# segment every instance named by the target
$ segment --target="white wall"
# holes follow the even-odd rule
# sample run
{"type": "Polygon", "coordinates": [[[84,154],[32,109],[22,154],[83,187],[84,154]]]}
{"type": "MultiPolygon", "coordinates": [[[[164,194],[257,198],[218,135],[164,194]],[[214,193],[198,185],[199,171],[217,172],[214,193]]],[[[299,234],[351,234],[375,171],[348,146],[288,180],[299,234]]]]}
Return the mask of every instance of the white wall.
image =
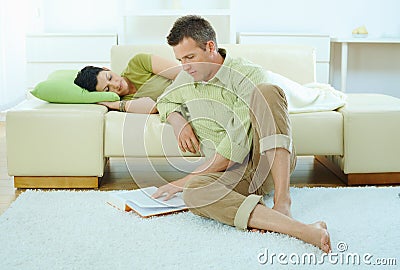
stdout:
{"type": "Polygon", "coordinates": [[[41,0],[43,3],[42,13],[44,18],[43,25],[43,31],[50,33],[115,33],[117,25],[117,0],[41,0]]]}
{"type": "Polygon", "coordinates": [[[400,36],[400,1],[396,0],[306,0],[299,1],[297,0],[254,0],[240,1],[236,2],[237,31],[291,32],[304,33],[313,33],[328,34],[332,36],[350,36],[353,29],[361,25],[366,25],[371,36],[400,36]]]}
{"type": "MultiPolygon", "coordinates": [[[[15,103],[21,96],[25,84],[24,63],[25,50],[23,37],[25,32],[40,31],[51,33],[115,33],[117,29],[117,0],[1,0],[1,35],[0,58],[1,62],[0,89],[0,110],[7,104],[15,103]],[[25,20],[30,20],[27,28],[25,20]]],[[[236,31],[247,32],[275,32],[327,34],[340,37],[350,36],[352,29],[365,24],[371,36],[379,37],[384,36],[396,36],[400,38],[400,0],[333,0],[329,1],[319,0],[249,0],[245,1],[236,0],[235,14],[236,18],[236,31]]],[[[348,49],[351,55],[349,61],[348,92],[382,92],[400,97],[400,66],[400,45],[394,46],[360,46],[348,49]]],[[[333,83],[335,87],[339,88],[339,65],[338,61],[333,61],[335,69],[333,83]]],[[[333,52],[339,53],[337,47],[333,52]]]]}
{"type": "MultiPolygon", "coordinates": [[[[349,37],[354,28],[365,25],[369,33],[369,37],[396,37],[400,40],[400,1],[396,0],[336,0],[332,1],[316,0],[304,0],[300,1],[294,0],[248,0],[246,1],[237,1],[236,15],[237,19],[236,29],[240,32],[273,32],[304,33],[327,34],[333,37],[349,37]]],[[[395,45],[387,44],[376,45],[366,44],[349,45],[349,55],[347,85],[347,92],[378,92],[395,96],[400,98],[400,44],[395,45]]],[[[340,89],[340,65],[341,49],[338,44],[331,49],[334,57],[332,64],[333,72],[331,83],[335,88],[340,89]]]]}
{"type": "MultiPolygon", "coordinates": [[[[298,0],[231,0],[235,2],[236,32],[277,32],[327,34],[333,37],[340,37],[351,36],[351,31],[358,26],[365,25],[369,32],[370,37],[400,37],[400,0],[392,0],[298,0]]],[[[363,46],[365,45],[349,46],[349,62],[347,92],[380,92],[400,97],[400,72],[400,44],[394,46],[386,45],[363,46]]],[[[45,32],[72,32],[87,33],[116,32],[118,19],[117,14],[117,0],[40,0],[44,3],[42,12],[44,17],[43,28],[45,32]]],[[[334,54],[332,83],[335,88],[340,89],[340,48],[335,47],[332,51],[334,54]]],[[[156,0],[144,0],[149,5],[156,0]]]]}
{"type": "MultiPolygon", "coordinates": [[[[371,36],[400,36],[400,0],[304,0],[249,0],[245,1],[239,0],[234,0],[235,4],[236,30],[244,32],[254,31],[271,32],[287,32],[328,34],[332,36],[349,36],[353,29],[361,25],[366,25],[371,36]]],[[[115,32],[117,25],[117,0],[31,0],[38,2],[43,2],[42,15],[44,19],[44,32],[78,32],[82,33],[89,32],[115,32]]],[[[149,2],[156,0],[141,0],[149,2]]]]}
{"type": "Polygon", "coordinates": [[[25,72],[25,40],[26,22],[27,14],[23,8],[27,4],[26,0],[3,0],[0,4],[0,111],[7,109],[15,105],[24,99],[26,91],[25,86],[26,75],[25,72]]]}

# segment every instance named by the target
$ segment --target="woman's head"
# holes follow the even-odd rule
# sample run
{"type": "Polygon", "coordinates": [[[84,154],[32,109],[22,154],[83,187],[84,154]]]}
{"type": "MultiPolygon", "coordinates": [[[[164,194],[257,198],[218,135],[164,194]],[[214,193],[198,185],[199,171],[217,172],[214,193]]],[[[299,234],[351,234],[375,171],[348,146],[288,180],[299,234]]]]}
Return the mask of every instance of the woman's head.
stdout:
{"type": "Polygon", "coordinates": [[[128,84],[123,77],[117,74],[106,68],[102,68],[91,66],[87,66],[78,72],[77,76],[74,81],[75,84],[89,91],[98,91],[100,92],[107,91],[116,93],[120,96],[128,95],[129,89],[128,84]]]}
{"type": "Polygon", "coordinates": [[[91,66],[87,66],[78,72],[77,76],[74,81],[75,84],[89,91],[96,91],[96,86],[98,82],[97,79],[97,75],[104,69],[97,67],[91,66]]]}

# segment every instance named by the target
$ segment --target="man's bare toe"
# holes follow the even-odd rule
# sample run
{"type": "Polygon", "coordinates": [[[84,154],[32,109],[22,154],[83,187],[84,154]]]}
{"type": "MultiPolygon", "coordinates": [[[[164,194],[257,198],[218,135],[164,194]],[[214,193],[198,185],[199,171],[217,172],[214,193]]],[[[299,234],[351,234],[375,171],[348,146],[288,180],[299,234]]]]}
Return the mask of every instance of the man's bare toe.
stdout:
{"type": "Polygon", "coordinates": [[[316,226],[314,227],[321,228],[327,230],[327,226],[325,222],[323,221],[320,221],[310,224],[314,226],[316,226]]]}
{"type": "Polygon", "coordinates": [[[315,230],[313,234],[314,236],[312,242],[313,242],[315,246],[319,247],[322,251],[327,253],[331,252],[331,245],[330,236],[327,230],[327,226],[325,222],[321,221],[319,221],[311,224],[310,225],[317,229],[315,230]]]}
{"type": "Polygon", "coordinates": [[[257,232],[262,233],[266,233],[266,230],[260,229],[256,229],[254,228],[249,230],[252,232],[257,232]]]}
{"type": "Polygon", "coordinates": [[[330,237],[328,232],[325,228],[323,232],[321,235],[321,250],[327,253],[331,252],[331,246],[330,237]]]}

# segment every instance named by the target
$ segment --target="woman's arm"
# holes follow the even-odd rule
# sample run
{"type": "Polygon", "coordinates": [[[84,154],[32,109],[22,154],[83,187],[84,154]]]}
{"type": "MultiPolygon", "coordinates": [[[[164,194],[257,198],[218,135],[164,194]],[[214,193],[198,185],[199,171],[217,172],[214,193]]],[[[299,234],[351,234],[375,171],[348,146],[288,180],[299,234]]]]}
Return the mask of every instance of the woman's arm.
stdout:
{"type": "Polygon", "coordinates": [[[173,80],[175,79],[177,75],[182,69],[181,65],[178,63],[168,59],[155,55],[151,55],[151,61],[153,73],[167,78],[173,80]]]}
{"type": "Polygon", "coordinates": [[[152,114],[158,113],[158,110],[157,110],[155,101],[148,97],[142,97],[144,98],[140,98],[132,100],[126,100],[111,102],[103,102],[97,103],[108,107],[109,109],[123,111],[131,113],[152,114]]]}

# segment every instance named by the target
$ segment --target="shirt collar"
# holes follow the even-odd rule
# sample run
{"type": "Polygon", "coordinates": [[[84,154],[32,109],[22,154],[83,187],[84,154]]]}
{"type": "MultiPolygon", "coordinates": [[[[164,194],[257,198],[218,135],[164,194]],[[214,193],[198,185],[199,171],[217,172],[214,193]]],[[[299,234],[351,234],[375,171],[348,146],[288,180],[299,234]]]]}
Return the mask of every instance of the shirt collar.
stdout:
{"type": "Polygon", "coordinates": [[[217,72],[214,76],[210,81],[211,82],[216,79],[217,79],[225,85],[227,85],[229,81],[229,76],[231,72],[230,67],[232,62],[232,58],[228,55],[225,49],[219,47],[218,52],[224,59],[224,61],[223,63],[217,72]]]}

